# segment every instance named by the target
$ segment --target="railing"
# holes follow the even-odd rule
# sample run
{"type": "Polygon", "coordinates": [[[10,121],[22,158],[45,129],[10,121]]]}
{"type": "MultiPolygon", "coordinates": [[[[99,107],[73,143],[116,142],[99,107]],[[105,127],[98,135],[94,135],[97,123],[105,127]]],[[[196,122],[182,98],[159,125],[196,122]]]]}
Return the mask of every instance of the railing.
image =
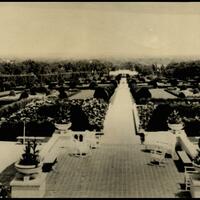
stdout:
{"type": "Polygon", "coordinates": [[[188,154],[193,160],[196,155],[197,155],[198,151],[197,152],[198,146],[192,143],[188,138],[185,132],[183,130],[182,132],[177,138],[180,145],[181,145],[182,149],[184,149],[187,154],[188,154]]]}
{"type": "Polygon", "coordinates": [[[45,144],[40,153],[40,156],[44,159],[43,162],[46,163],[44,162],[49,162],[51,159],[52,163],[56,158],[54,157],[56,156],[55,152],[52,152],[52,148],[53,149],[55,144],[59,138],[60,136],[60,134],[53,134],[53,135],[47,143],[45,144]]]}
{"type": "Polygon", "coordinates": [[[135,124],[136,128],[135,126],[137,133],[139,130],[139,126],[140,122],[138,112],[135,101],[133,104],[133,115],[135,124]]]}

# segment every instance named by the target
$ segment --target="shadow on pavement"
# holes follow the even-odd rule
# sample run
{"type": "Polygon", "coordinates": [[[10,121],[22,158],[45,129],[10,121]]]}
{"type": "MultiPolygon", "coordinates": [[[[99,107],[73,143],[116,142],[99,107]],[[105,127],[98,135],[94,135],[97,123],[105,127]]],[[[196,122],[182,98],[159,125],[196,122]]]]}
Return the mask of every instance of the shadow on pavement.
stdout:
{"type": "Polygon", "coordinates": [[[10,165],[1,172],[0,177],[0,182],[5,185],[9,185],[9,183],[13,180],[14,176],[15,178],[16,170],[14,166],[14,163],[10,165]]]}
{"type": "Polygon", "coordinates": [[[142,152],[149,153],[152,151],[148,149],[141,149],[142,152]]]}
{"type": "Polygon", "coordinates": [[[180,160],[174,160],[174,163],[179,173],[180,172],[184,172],[184,167],[182,163],[181,164],[180,160]]]}
{"type": "Polygon", "coordinates": [[[189,191],[180,191],[174,195],[176,196],[174,197],[183,198],[191,198],[191,195],[189,191]]]}

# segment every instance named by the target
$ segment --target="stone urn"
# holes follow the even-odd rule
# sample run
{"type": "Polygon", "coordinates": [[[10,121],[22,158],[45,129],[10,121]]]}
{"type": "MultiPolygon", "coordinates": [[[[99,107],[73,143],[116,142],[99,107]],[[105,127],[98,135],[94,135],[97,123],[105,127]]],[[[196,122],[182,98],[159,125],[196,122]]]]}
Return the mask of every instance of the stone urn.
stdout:
{"type": "Polygon", "coordinates": [[[174,133],[176,133],[183,129],[183,124],[181,116],[180,116],[178,111],[174,110],[173,111],[170,115],[169,115],[167,120],[168,126],[174,133]]]}
{"type": "Polygon", "coordinates": [[[67,131],[71,124],[58,124],[56,123],[54,124],[57,129],[62,133],[65,133],[63,132],[67,131]]]}
{"type": "Polygon", "coordinates": [[[22,174],[27,175],[36,174],[40,174],[38,173],[42,172],[42,162],[41,162],[37,165],[23,165],[19,164],[19,162],[18,160],[15,164],[15,166],[16,170],[22,174]]]}
{"type": "Polygon", "coordinates": [[[183,125],[182,123],[172,124],[173,123],[168,123],[168,127],[172,130],[174,131],[178,131],[182,130],[184,126],[183,125]]]}

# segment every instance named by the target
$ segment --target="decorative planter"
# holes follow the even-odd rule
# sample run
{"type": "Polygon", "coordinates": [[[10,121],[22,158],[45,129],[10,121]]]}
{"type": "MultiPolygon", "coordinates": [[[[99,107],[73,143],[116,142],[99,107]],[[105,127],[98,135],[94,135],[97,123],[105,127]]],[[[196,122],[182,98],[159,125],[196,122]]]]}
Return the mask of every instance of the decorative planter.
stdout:
{"type": "Polygon", "coordinates": [[[194,162],[192,162],[193,166],[194,167],[196,171],[200,172],[200,165],[199,165],[194,162]]]}
{"type": "Polygon", "coordinates": [[[59,130],[64,131],[68,129],[70,125],[71,124],[56,124],[55,122],[55,127],[59,130]]]}
{"type": "Polygon", "coordinates": [[[23,165],[19,164],[19,162],[18,160],[15,164],[15,167],[17,171],[21,173],[26,175],[37,174],[41,172],[42,170],[42,162],[39,163],[37,167],[34,165],[23,165]]]}
{"type": "Polygon", "coordinates": [[[175,131],[179,131],[183,129],[183,124],[182,123],[176,124],[172,124],[168,123],[168,127],[172,130],[175,131]]]}

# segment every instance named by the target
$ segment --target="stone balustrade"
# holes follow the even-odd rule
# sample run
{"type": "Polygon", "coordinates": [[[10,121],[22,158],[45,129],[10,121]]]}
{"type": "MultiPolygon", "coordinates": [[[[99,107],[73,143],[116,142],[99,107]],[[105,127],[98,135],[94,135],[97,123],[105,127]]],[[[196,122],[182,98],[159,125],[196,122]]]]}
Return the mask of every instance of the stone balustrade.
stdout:
{"type": "Polygon", "coordinates": [[[177,136],[178,143],[181,145],[182,149],[184,149],[187,154],[189,154],[190,157],[193,158],[197,155],[198,151],[197,152],[198,146],[192,143],[188,138],[184,130],[182,130],[180,135],[179,133],[177,136]]]}

